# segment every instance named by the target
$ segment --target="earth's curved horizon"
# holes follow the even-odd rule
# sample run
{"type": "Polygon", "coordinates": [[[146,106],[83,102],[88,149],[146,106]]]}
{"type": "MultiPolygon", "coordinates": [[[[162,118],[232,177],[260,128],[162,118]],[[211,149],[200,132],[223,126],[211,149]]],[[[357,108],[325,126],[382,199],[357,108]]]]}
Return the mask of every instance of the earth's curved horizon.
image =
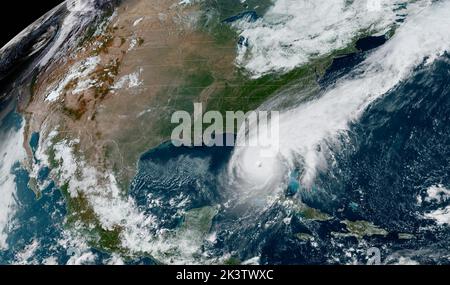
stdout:
{"type": "Polygon", "coordinates": [[[364,0],[360,1],[254,0],[67,0],[43,16],[0,49],[0,264],[368,264],[450,264],[450,88],[450,0],[364,0]],[[270,120],[241,128],[224,124],[230,115],[271,113],[270,120]],[[190,122],[179,141],[208,137],[217,145],[197,144],[178,146],[172,137],[182,117],[190,122]],[[260,136],[271,122],[277,122],[276,136],[264,136],[264,145],[252,144],[256,128],[260,136]],[[220,146],[235,139],[237,145],[220,146]]]}

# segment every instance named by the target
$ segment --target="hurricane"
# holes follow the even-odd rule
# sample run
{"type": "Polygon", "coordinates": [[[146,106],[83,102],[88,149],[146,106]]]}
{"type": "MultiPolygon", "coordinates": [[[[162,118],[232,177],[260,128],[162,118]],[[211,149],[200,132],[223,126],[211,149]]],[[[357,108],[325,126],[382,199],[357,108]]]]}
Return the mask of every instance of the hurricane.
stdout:
{"type": "Polygon", "coordinates": [[[57,264],[108,265],[112,264],[223,265],[341,265],[370,263],[373,252],[380,254],[379,264],[449,264],[450,239],[450,30],[450,0],[363,0],[359,1],[275,0],[163,0],[73,0],[64,2],[48,12],[0,49],[0,264],[57,264]],[[230,114],[247,114],[245,123],[220,132],[213,128],[230,114]],[[174,129],[187,140],[203,132],[209,143],[182,144],[172,141],[174,129]],[[177,113],[195,126],[172,124],[177,113]],[[234,145],[211,144],[234,139],[234,145]],[[255,114],[271,115],[251,122],[255,114]]]}
{"type": "MultiPolygon", "coordinates": [[[[281,113],[279,134],[282,139],[279,153],[276,158],[269,160],[262,160],[259,150],[254,147],[238,148],[232,158],[231,164],[240,169],[232,172],[245,181],[252,182],[258,185],[264,185],[270,181],[274,183],[281,183],[283,176],[278,173],[287,173],[283,166],[288,166],[290,171],[294,171],[296,166],[300,165],[302,169],[301,182],[304,187],[309,188],[313,186],[318,171],[325,171],[328,163],[332,163],[332,153],[330,153],[330,144],[335,148],[338,143],[345,147],[346,142],[345,137],[351,123],[356,122],[370,105],[410,76],[421,65],[429,65],[450,49],[450,37],[445,28],[449,23],[449,3],[438,3],[414,12],[397,30],[394,36],[383,47],[371,52],[363,62],[357,66],[348,74],[324,89],[318,97],[281,113]]],[[[297,96],[293,94],[284,94],[284,96],[297,96]]]]}

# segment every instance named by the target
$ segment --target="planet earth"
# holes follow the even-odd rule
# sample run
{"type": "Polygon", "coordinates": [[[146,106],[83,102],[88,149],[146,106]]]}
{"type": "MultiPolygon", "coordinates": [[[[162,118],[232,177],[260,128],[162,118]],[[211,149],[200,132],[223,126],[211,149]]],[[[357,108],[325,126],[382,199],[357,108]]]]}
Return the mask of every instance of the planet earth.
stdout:
{"type": "MultiPolygon", "coordinates": [[[[240,264],[244,265],[317,264],[450,264],[450,10],[450,0],[358,0],[67,0],[40,18],[0,49],[0,264],[240,264]],[[259,146],[175,146],[170,138],[173,130],[172,115],[179,110],[193,114],[195,104],[201,104],[205,111],[229,112],[272,111],[279,112],[279,149],[272,157],[262,157],[259,146]]],[[[241,138],[247,134],[235,129],[235,132],[214,135],[241,138]]]]}

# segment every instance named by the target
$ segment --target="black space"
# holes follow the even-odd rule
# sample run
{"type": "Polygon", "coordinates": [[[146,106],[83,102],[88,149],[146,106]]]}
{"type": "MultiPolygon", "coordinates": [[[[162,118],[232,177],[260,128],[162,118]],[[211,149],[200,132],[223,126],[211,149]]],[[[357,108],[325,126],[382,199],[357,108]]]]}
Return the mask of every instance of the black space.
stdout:
{"type": "Polygon", "coordinates": [[[64,2],[61,0],[33,0],[31,1],[17,0],[2,1],[0,12],[0,47],[2,47],[25,28],[61,2],[64,2]]]}

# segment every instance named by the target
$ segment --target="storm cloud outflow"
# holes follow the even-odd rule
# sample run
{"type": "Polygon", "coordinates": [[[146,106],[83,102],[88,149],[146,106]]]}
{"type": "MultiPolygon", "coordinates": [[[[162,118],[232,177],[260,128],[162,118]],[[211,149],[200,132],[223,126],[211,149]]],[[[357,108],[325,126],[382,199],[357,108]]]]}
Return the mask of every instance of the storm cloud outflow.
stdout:
{"type": "MultiPolygon", "coordinates": [[[[442,1],[430,5],[408,16],[404,23],[398,29],[394,37],[389,40],[386,44],[370,53],[366,59],[351,72],[331,86],[316,99],[282,113],[280,119],[280,135],[281,139],[280,155],[272,161],[267,161],[262,167],[264,173],[273,173],[273,179],[282,179],[285,171],[279,168],[288,164],[292,172],[298,164],[302,166],[302,173],[301,181],[304,186],[309,188],[313,185],[318,171],[327,168],[327,158],[333,155],[327,151],[329,145],[344,143],[342,136],[348,129],[350,123],[357,121],[371,103],[385,94],[401,82],[409,77],[416,68],[422,64],[430,64],[450,49],[450,35],[446,27],[450,26],[450,1],[442,1]]],[[[237,149],[231,161],[231,169],[238,167],[240,171],[229,171],[233,175],[243,175],[242,179],[250,180],[259,176],[262,168],[254,166],[255,162],[262,159],[258,150],[253,147],[243,147],[237,149]]]]}

